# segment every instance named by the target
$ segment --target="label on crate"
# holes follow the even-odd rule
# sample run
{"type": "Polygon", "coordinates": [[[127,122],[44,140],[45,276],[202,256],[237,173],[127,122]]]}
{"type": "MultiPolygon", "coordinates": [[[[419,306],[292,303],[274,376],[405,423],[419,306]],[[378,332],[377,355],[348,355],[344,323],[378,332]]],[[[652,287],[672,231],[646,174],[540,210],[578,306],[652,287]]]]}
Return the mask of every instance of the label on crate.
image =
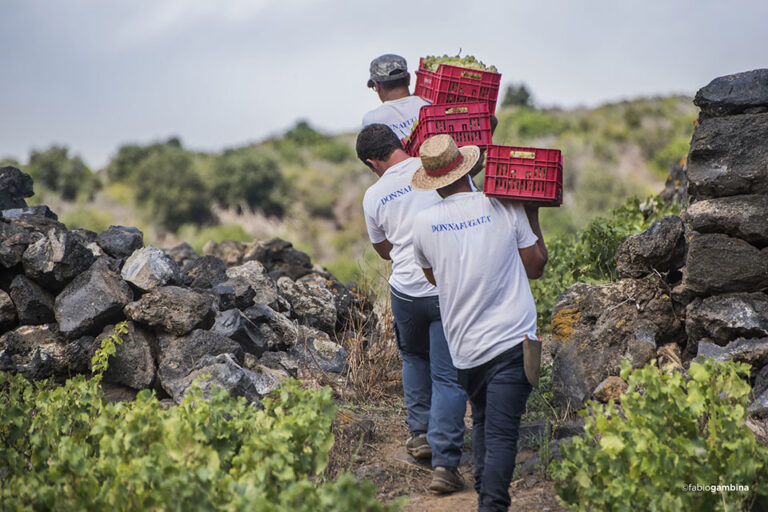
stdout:
{"type": "Polygon", "coordinates": [[[535,157],[535,152],[525,151],[517,151],[513,150],[512,152],[511,150],[510,156],[514,158],[519,158],[534,159],[535,157]]]}

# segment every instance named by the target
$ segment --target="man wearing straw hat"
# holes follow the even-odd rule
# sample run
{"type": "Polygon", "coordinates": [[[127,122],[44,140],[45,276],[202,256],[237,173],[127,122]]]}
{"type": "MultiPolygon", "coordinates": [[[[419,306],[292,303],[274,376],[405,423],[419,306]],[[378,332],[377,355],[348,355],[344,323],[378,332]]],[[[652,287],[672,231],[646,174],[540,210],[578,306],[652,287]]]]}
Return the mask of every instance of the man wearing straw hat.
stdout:
{"type": "Polygon", "coordinates": [[[519,425],[531,387],[524,366],[523,347],[536,338],[536,310],[528,279],[541,278],[548,256],[539,225],[537,207],[524,206],[519,202],[490,198],[471,190],[467,174],[479,157],[480,151],[475,145],[458,148],[450,135],[438,135],[425,141],[420,150],[421,166],[414,174],[411,182],[415,190],[436,190],[443,200],[418,215],[413,232],[414,258],[430,282],[436,284],[446,337],[453,362],[459,373],[459,381],[466,391],[472,407],[475,483],[480,511],[507,510],[510,504],[509,487],[514,468],[519,425]]]}
{"type": "Polygon", "coordinates": [[[356,146],[357,156],[379,176],[379,180],[366,191],[363,206],[368,233],[374,248],[382,258],[392,260],[392,272],[389,280],[396,338],[402,361],[402,377],[408,425],[412,434],[405,447],[414,458],[430,458],[434,469],[429,489],[438,493],[453,492],[464,488],[464,481],[457,469],[464,440],[464,417],[466,409],[466,395],[459,384],[456,370],[452,363],[442,326],[436,288],[426,280],[421,268],[414,262],[411,244],[412,226],[421,211],[441,201],[437,192],[416,192],[410,184],[413,173],[422,163],[406,154],[397,135],[385,124],[374,124],[364,128],[358,136],[356,146]]]}

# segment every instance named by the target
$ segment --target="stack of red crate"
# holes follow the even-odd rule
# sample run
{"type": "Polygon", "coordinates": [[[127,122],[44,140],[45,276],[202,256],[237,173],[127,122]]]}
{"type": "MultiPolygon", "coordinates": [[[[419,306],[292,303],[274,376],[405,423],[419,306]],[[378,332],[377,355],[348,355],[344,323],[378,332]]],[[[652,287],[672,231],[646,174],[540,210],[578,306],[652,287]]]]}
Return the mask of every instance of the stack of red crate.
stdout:
{"type": "Polygon", "coordinates": [[[415,94],[433,103],[421,108],[419,121],[409,138],[404,141],[405,150],[412,156],[418,156],[421,144],[428,138],[436,134],[449,133],[459,146],[476,145],[487,150],[486,167],[483,191],[486,195],[536,203],[543,206],[559,206],[562,202],[562,156],[559,150],[492,145],[489,117],[494,114],[499,90],[501,74],[485,71],[443,64],[439,65],[436,71],[426,70],[422,59],[416,74],[417,78],[415,94]]]}
{"type": "Polygon", "coordinates": [[[447,104],[426,105],[421,108],[419,120],[405,144],[405,149],[411,156],[418,156],[421,144],[428,138],[438,134],[451,134],[458,146],[475,145],[485,148],[491,144],[491,126],[489,108],[487,103],[455,103],[447,104]]]}

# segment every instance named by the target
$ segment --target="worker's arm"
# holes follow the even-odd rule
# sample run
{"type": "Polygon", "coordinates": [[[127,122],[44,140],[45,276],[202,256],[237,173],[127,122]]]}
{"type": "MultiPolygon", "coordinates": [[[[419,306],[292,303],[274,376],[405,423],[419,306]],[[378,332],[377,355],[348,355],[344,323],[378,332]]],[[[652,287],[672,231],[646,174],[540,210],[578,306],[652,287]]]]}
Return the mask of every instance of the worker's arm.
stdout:
{"type": "Polygon", "coordinates": [[[525,206],[525,212],[532,230],[538,239],[534,245],[523,249],[519,249],[520,256],[529,279],[539,279],[543,274],[544,268],[548,260],[548,252],[544,241],[539,222],[538,211],[538,206],[525,206]]]}
{"type": "Polygon", "coordinates": [[[480,155],[475,165],[470,169],[469,174],[472,178],[473,177],[480,173],[484,169],[485,165],[485,157],[486,149],[481,147],[480,151],[480,155]]]}
{"type": "Polygon", "coordinates": [[[432,268],[422,268],[423,272],[428,282],[432,283],[431,284],[436,286],[436,284],[432,268]]]}
{"type": "MultiPolygon", "coordinates": [[[[483,170],[485,166],[485,162],[486,148],[481,148],[480,152],[480,156],[477,163],[470,169],[469,174],[473,178],[483,170]]],[[[495,130],[498,124],[498,120],[494,114],[490,116],[491,131],[492,135],[495,130]]]]}
{"type": "Polygon", "coordinates": [[[382,258],[386,260],[391,260],[390,252],[393,247],[392,243],[386,239],[381,242],[373,243],[373,247],[380,256],[382,258]]]}

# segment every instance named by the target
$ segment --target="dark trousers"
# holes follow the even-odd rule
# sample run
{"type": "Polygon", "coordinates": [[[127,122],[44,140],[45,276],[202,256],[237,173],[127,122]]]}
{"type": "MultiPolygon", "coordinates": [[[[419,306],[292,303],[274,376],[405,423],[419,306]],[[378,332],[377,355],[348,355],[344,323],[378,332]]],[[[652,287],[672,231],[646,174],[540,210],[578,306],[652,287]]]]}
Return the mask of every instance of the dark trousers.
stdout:
{"type": "Polygon", "coordinates": [[[475,484],[480,512],[507,511],[510,504],[509,487],[514,469],[520,421],[525,409],[527,399],[532,389],[524,374],[522,343],[488,362],[475,368],[459,370],[459,381],[466,391],[472,407],[473,433],[473,454],[475,466],[475,484]]]}

